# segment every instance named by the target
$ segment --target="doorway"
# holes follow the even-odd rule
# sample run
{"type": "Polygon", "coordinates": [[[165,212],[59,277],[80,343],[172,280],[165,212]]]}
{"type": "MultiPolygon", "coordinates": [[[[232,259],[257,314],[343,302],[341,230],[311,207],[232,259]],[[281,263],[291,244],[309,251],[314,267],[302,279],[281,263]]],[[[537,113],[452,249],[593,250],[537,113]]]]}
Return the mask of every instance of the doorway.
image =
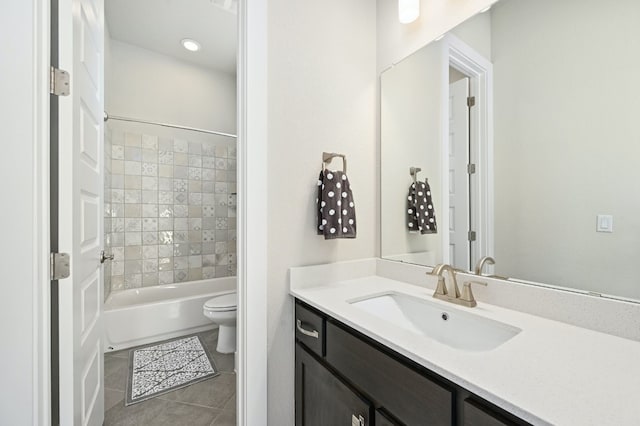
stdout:
{"type": "MultiPolygon", "coordinates": [[[[69,424],[79,422],[86,424],[101,423],[100,416],[95,413],[100,411],[103,399],[102,394],[104,387],[104,378],[102,366],[102,345],[99,338],[87,337],[94,332],[88,330],[101,328],[102,302],[109,289],[105,288],[104,273],[98,264],[99,252],[104,248],[109,249],[108,244],[118,240],[119,236],[108,235],[108,229],[100,229],[104,226],[114,226],[113,214],[110,221],[105,221],[102,215],[102,197],[109,195],[113,203],[113,191],[121,188],[114,188],[113,181],[106,187],[94,185],[95,178],[82,179],[74,165],[68,162],[79,161],[80,165],[100,174],[107,163],[111,163],[113,173],[114,160],[113,155],[115,151],[111,151],[111,160],[101,149],[106,146],[103,141],[104,136],[102,118],[105,103],[102,97],[105,92],[101,82],[105,78],[106,70],[103,64],[104,57],[101,48],[103,37],[109,36],[109,31],[101,27],[104,10],[102,0],[84,1],[61,1],[61,12],[59,20],[61,32],[61,60],[60,66],[68,68],[72,75],[72,96],[66,99],[60,99],[61,111],[61,134],[69,136],[68,140],[74,143],[61,149],[67,149],[66,153],[72,155],[61,155],[61,162],[66,161],[61,167],[68,173],[61,184],[69,195],[66,200],[62,194],[62,203],[70,202],[61,207],[61,221],[66,221],[70,229],[77,227],[76,231],[63,228],[62,231],[71,236],[69,241],[61,244],[61,250],[67,249],[69,251],[80,250],[73,254],[72,267],[84,268],[82,274],[76,270],[72,270],[72,278],[66,282],[60,282],[73,292],[78,292],[78,296],[70,294],[66,296],[65,314],[70,320],[60,325],[66,336],[68,345],[61,344],[62,352],[60,357],[61,370],[61,396],[60,401],[66,405],[61,416],[61,424],[69,424]],[[88,344],[86,351],[87,357],[82,354],[86,352],[77,345],[88,344]],[[79,185],[91,185],[90,190],[75,187],[79,185]],[[77,205],[81,216],[76,216],[73,205],[77,205]],[[81,259],[86,256],[86,262],[81,259]],[[72,239],[77,236],[78,241],[72,239]],[[75,112],[75,107],[80,108],[75,112]]],[[[129,186],[129,201],[121,204],[131,204],[129,210],[132,215],[134,211],[143,210],[141,205],[139,210],[135,204],[143,204],[143,191],[148,191],[145,197],[155,197],[155,188],[137,189],[138,175],[134,172],[135,164],[121,164],[132,173],[123,173],[123,181],[128,180],[125,186],[129,186]],[[134,176],[126,180],[126,176],[134,176]]],[[[150,173],[154,170],[159,173],[160,164],[145,160],[143,150],[152,151],[151,146],[140,147],[139,157],[135,146],[124,144],[123,148],[129,147],[129,154],[134,156],[128,159],[122,158],[123,162],[135,162],[139,158],[141,172],[139,178],[142,185],[142,177],[146,176],[152,179],[146,179],[147,183],[155,177],[149,174],[143,174],[143,169],[150,173]]],[[[154,285],[153,279],[155,262],[150,261],[147,270],[144,271],[144,258],[138,260],[143,261],[141,265],[136,265],[138,258],[123,259],[124,265],[111,265],[110,278],[118,275],[113,272],[116,267],[124,266],[126,272],[128,262],[133,276],[147,274],[147,284],[154,285]]],[[[245,159],[246,151],[236,150],[235,154],[239,156],[237,167],[229,167],[231,163],[229,154],[232,150],[227,147],[226,154],[219,157],[226,159],[225,165],[218,169],[225,170],[227,177],[235,176],[235,170],[242,169],[242,163],[245,159]]],[[[177,274],[174,269],[173,277],[183,281],[184,276],[198,278],[200,274],[211,273],[212,270],[205,271],[205,266],[199,265],[196,258],[194,263],[187,263],[187,272],[177,274]]],[[[228,251],[224,253],[211,253],[225,255],[227,261],[220,270],[224,273],[230,273],[235,272],[235,266],[241,263],[237,260],[244,254],[235,255],[228,251]]],[[[223,229],[209,230],[226,232],[227,240],[220,238],[218,242],[226,244],[226,249],[234,249],[230,243],[233,229],[229,229],[230,215],[219,221],[223,229]],[[228,227],[223,227],[225,221],[228,227]]],[[[241,178],[220,182],[213,182],[212,200],[215,200],[216,183],[226,183],[226,192],[227,202],[234,191],[232,182],[241,181],[235,184],[239,186],[243,183],[241,178]]],[[[122,252],[128,252],[136,256],[138,241],[144,246],[142,239],[138,240],[134,235],[127,245],[126,231],[122,252]]],[[[208,7],[226,7],[237,2],[224,1],[220,2],[208,0],[200,3],[206,3],[208,7]]],[[[187,229],[187,234],[191,231],[201,231],[200,239],[204,239],[205,229],[202,229],[204,217],[194,218],[194,226],[199,227],[196,223],[200,219],[200,229],[187,229]]],[[[191,192],[203,194],[192,198],[195,205],[204,202],[204,189],[197,190],[197,183],[194,183],[196,190],[191,192]]],[[[167,109],[173,108],[176,113],[184,112],[185,108],[180,108],[180,101],[162,105],[167,109]]],[[[242,212],[244,202],[240,199],[247,196],[241,193],[236,201],[238,205],[238,211],[242,212]]],[[[196,245],[205,241],[193,241],[194,256],[198,256],[197,251],[203,250],[196,245]]],[[[197,181],[198,173],[190,174],[187,168],[187,180],[197,181]]],[[[134,278],[128,284],[132,286],[142,285],[145,283],[134,278]]],[[[138,232],[137,220],[131,220],[132,232],[138,232]]],[[[163,91],[171,90],[171,84],[176,81],[167,80],[163,91]]],[[[227,109],[235,114],[238,109],[235,104],[228,105],[227,109]]],[[[252,73],[245,69],[241,80],[251,77],[252,73]]],[[[155,234],[155,227],[152,222],[147,231],[155,234]]],[[[181,167],[204,168],[197,165],[187,164],[181,167]]],[[[146,74],[150,79],[157,76],[151,71],[146,74]]],[[[187,161],[192,160],[188,156],[197,154],[186,151],[187,161]]],[[[254,417],[248,414],[249,410],[245,405],[245,417],[254,417]]],[[[254,389],[259,392],[263,391],[263,386],[258,386],[254,389]]],[[[238,212],[240,227],[244,219],[238,212]]],[[[189,216],[186,216],[187,226],[191,226],[189,216]]],[[[217,185],[222,194],[224,185],[217,185]]],[[[256,404],[256,410],[262,409],[261,404],[256,404]]],[[[243,42],[247,43],[253,37],[247,37],[243,42]]],[[[243,341],[240,345],[251,346],[247,342],[243,341]]],[[[105,249],[107,258],[112,253],[105,249]]],[[[146,142],[152,143],[153,134],[151,139],[147,138],[146,142]]],[[[152,153],[146,152],[147,160],[152,153]]],[[[213,216],[217,227],[218,218],[213,216]]],[[[114,224],[119,231],[120,223],[114,224]]],[[[156,269],[159,280],[160,268],[156,269]]],[[[116,172],[121,165],[116,163],[116,172]]],[[[260,373],[251,377],[260,378],[260,373]]],[[[145,18],[143,26],[149,24],[145,18]]],[[[244,300],[251,299],[244,294],[244,300]]],[[[259,307],[253,312],[261,312],[259,307]]],[[[247,19],[245,14],[240,21],[247,19]]],[[[242,287],[246,288],[246,282],[243,282],[242,287]]],[[[259,291],[254,294],[260,298],[259,291]]],[[[254,170],[260,173],[260,167],[254,170]]],[[[239,395],[238,399],[242,401],[243,397],[239,395]]],[[[260,23],[259,16],[254,16],[260,23]]],[[[178,192],[173,187],[171,192],[178,192]]],[[[61,342],[66,338],[61,335],[61,342]]],[[[152,107],[157,105],[150,101],[152,107]]],[[[191,125],[186,127],[203,127],[191,125]]],[[[134,100],[127,104],[135,104],[134,100]]],[[[151,235],[147,235],[152,243],[151,235]]],[[[179,19],[179,14],[173,15],[179,19]]],[[[236,406],[234,398],[233,409],[236,406]]],[[[134,97],[137,93],[129,94],[134,97]]],[[[246,120],[242,125],[247,126],[246,120]]],[[[204,141],[199,147],[203,148],[204,141]]],[[[202,204],[202,211],[206,204],[202,204]]],[[[234,51],[233,58],[237,57],[234,51]]],[[[126,213],[123,219],[127,220],[126,213]]],[[[247,96],[245,91],[242,96],[247,96]]],[[[259,243],[255,248],[260,248],[259,243]]],[[[257,339],[257,344],[262,341],[257,339]]],[[[122,188],[125,192],[128,188],[122,188]]],[[[142,248],[141,253],[146,252],[142,248]]],[[[145,250],[149,253],[153,250],[145,250]]],[[[144,114],[143,118],[149,117],[144,114]]],[[[119,280],[115,281],[116,286],[119,280]]]]}
{"type": "Polygon", "coordinates": [[[448,172],[450,177],[449,182],[449,261],[459,269],[470,270],[471,266],[471,250],[472,240],[468,231],[472,229],[470,220],[473,207],[471,203],[471,182],[473,175],[469,173],[468,166],[474,162],[471,156],[471,147],[473,142],[470,138],[470,107],[469,103],[470,95],[470,79],[450,66],[449,71],[449,153],[448,172]]]}
{"type": "MultiPolygon", "coordinates": [[[[159,8],[156,0],[135,1],[105,0],[105,41],[104,46],[105,114],[105,250],[115,258],[104,267],[105,333],[105,426],[148,419],[161,424],[165,418],[176,418],[185,423],[219,424],[236,421],[234,355],[217,351],[221,336],[210,319],[204,316],[202,306],[216,295],[236,290],[235,282],[229,289],[228,280],[237,276],[237,83],[237,2],[197,0],[188,3],[168,2],[159,8]],[[111,299],[132,291],[142,296],[147,290],[192,289],[204,287],[194,320],[184,311],[174,327],[169,313],[152,316],[148,313],[129,320],[136,330],[143,331],[147,320],[166,324],[161,334],[155,332],[121,335],[122,322],[114,318],[111,299]],[[197,332],[193,338],[210,356],[209,361],[215,376],[128,406],[136,385],[151,371],[159,383],[147,389],[163,389],[164,383],[190,377],[194,363],[184,364],[170,351],[162,350],[152,364],[165,363],[166,369],[141,365],[142,371],[132,371],[134,344],[142,355],[169,339],[179,342],[197,332]]],[[[186,307],[179,296],[164,298],[161,303],[182,312],[186,307]]],[[[198,360],[208,362],[203,354],[198,360]]]]}
{"type": "Polygon", "coordinates": [[[443,38],[442,63],[443,86],[442,111],[449,112],[442,117],[443,129],[443,164],[447,165],[444,175],[442,191],[450,196],[443,199],[446,204],[444,211],[450,212],[444,218],[449,230],[443,237],[443,261],[463,270],[470,270],[481,257],[493,254],[493,155],[492,94],[492,63],[452,34],[448,34],[443,38]]]}

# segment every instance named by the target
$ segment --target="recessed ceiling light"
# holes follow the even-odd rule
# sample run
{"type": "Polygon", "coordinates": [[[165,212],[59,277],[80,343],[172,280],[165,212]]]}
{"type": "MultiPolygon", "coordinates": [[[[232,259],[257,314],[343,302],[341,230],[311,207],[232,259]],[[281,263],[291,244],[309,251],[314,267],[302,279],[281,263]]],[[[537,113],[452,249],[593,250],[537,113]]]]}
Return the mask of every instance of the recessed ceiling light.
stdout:
{"type": "Polygon", "coordinates": [[[181,43],[184,48],[190,51],[194,52],[199,51],[201,47],[199,43],[194,40],[186,38],[181,40],[181,43]]]}

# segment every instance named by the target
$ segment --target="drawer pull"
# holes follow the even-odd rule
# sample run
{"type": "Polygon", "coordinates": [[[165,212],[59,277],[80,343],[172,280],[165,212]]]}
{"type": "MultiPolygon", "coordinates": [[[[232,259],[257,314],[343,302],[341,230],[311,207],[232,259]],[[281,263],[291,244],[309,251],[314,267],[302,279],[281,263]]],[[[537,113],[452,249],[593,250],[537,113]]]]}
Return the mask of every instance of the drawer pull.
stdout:
{"type": "Polygon", "coordinates": [[[314,330],[307,330],[302,327],[302,323],[300,319],[296,319],[296,326],[298,331],[307,336],[312,337],[318,339],[319,335],[318,331],[314,330]]]}

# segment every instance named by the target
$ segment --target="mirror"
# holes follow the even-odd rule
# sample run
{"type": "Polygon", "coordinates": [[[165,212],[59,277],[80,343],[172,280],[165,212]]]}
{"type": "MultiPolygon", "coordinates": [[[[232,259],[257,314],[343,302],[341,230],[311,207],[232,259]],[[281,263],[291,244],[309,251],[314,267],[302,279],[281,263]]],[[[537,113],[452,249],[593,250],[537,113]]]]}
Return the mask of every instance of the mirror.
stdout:
{"type": "Polygon", "coordinates": [[[478,14],[381,74],[381,253],[383,258],[432,266],[442,262],[470,271],[482,256],[493,256],[497,262],[483,272],[526,282],[545,284],[640,302],[640,289],[634,263],[640,256],[640,132],[638,128],[640,89],[634,78],[640,64],[640,1],[601,2],[593,0],[502,0],[485,13],[478,14]],[[416,181],[428,183],[438,232],[409,230],[409,217],[415,214],[423,197],[414,192],[417,204],[410,201],[411,167],[421,168],[416,181]]]}

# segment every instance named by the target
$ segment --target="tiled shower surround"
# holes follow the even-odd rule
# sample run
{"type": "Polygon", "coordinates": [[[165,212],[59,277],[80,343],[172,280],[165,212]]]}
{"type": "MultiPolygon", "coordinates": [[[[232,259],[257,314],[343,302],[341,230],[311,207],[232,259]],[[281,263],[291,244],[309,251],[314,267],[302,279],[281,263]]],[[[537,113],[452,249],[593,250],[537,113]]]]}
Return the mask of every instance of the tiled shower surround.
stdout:
{"type": "Polygon", "coordinates": [[[105,193],[110,199],[106,213],[111,219],[105,223],[107,245],[115,257],[111,267],[110,284],[105,279],[105,293],[117,290],[236,275],[236,145],[212,136],[210,143],[190,140],[188,132],[179,131],[180,137],[159,137],[151,134],[130,132],[113,127],[106,130],[106,146],[111,145],[109,187],[105,193]]]}

